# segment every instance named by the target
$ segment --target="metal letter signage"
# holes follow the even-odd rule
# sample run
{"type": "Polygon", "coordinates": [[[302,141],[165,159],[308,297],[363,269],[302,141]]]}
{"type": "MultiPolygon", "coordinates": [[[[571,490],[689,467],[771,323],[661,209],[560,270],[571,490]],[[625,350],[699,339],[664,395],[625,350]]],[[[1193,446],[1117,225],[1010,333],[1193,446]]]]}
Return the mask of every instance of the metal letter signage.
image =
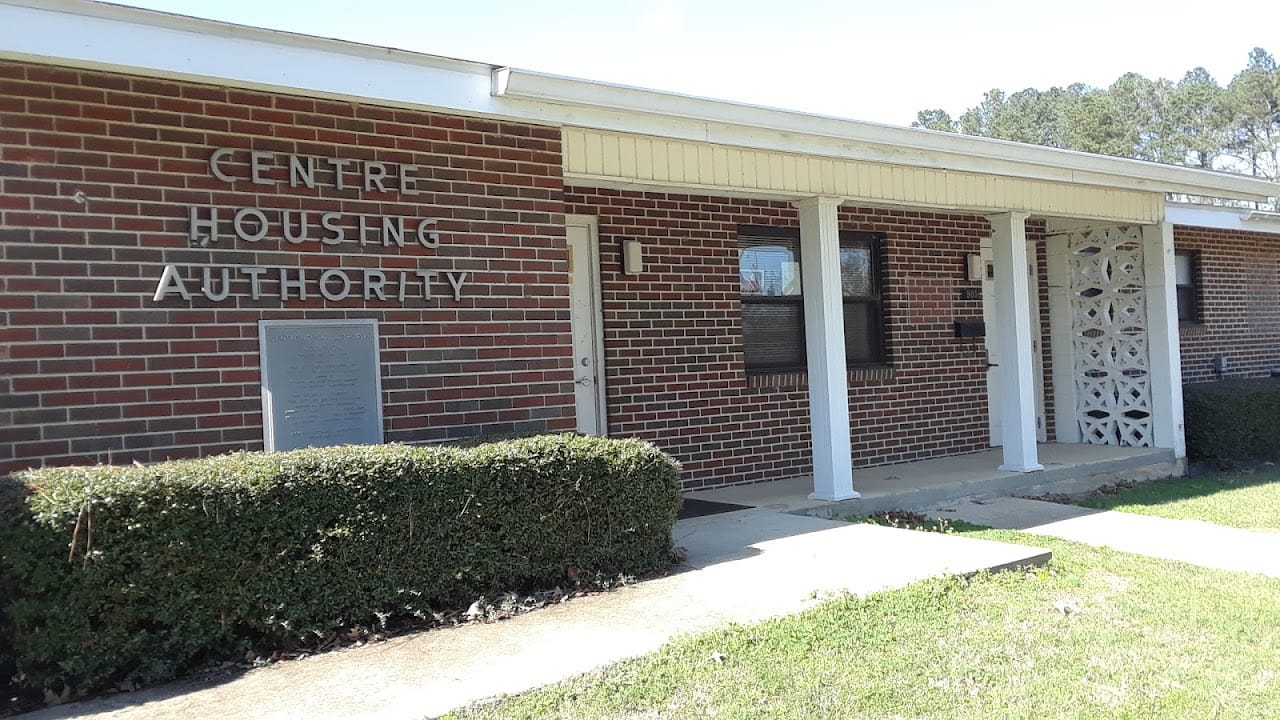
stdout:
{"type": "MultiPolygon", "coordinates": [[[[237,297],[259,302],[264,296],[288,301],[320,296],[335,302],[352,296],[378,302],[429,301],[446,297],[460,301],[470,273],[446,269],[406,271],[332,268],[321,272],[317,270],[236,266],[165,266],[152,298],[157,303],[176,297],[188,302],[200,297],[216,303],[237,297]]],[[[412,246],[433,250],[442,244],[438,219],[252,207],[239,208],[192,206],[188,208],[188,239],[193,245],[214,250],[224,243],[238,243],[252,247],[267,239],[291,245],[315,244],[321,249],[333,247],[339,252],[412,246]]],[[[209,175],[222,182],[314,190],[319,185],[355,193],[419,195],[419,165],[280,154],[267,151],[217,148],[210,153],[208,164],[209,175]]]]}

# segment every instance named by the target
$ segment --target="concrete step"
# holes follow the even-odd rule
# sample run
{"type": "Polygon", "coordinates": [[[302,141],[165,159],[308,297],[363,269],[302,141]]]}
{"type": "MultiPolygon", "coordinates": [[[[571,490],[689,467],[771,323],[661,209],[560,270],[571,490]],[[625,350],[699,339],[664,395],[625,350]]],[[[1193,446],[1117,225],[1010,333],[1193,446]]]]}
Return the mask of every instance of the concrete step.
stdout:
{"type": "Polygon", "coordinates": [[[808,499],[813,489],[812,478],[805,476],[770,482],[685,493],[687,497],[834,518],[865,515],[890,510],[910,510],[967,498],[989,498],[1005,496],[1034,496],[1049,493],[1075,494],[1088,492],[1101,486],[1121,481],[1143,481],[1183,474],[1185,462],[1174,457],[1172,450],[1104,446],[1044,444],[1038,447],[1044,470],[1028,473],[1004,472],[997,469],[1002,459],[1000,449],[977,453],[854,470],[854,487],[861,495],[860,499],[832,502],[808,499]]]}
{"type": "Polygon", "coordinates": [[[862,498],[834,503],[814,503],[806,510],[811,514],[827,517],[851,514],[863,515],[892,510],[916,510],[941,503],[968,499],[984,499],[1012,496],[1035,496],[1047,494],[1081,494],[1118,481],[1139,482],[1183,474],[1183,462],[1174,458],[1172,451],[1157,450],[1149,453],[1078,464],[1045,461],[1045,470],[1027,473],[993,471],[977,476],[958,473],[954,475],[940,474],[922,481],[886,487],[863,483],[862,498]]]}

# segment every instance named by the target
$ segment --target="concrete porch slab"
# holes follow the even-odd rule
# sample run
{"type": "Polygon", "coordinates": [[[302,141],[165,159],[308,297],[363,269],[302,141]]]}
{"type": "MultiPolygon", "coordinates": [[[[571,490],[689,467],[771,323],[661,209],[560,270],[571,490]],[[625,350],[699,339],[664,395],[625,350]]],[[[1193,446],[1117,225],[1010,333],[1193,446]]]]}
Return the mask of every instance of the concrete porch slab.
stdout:
{"type": "Polygon", "coordinates": [[[1082,493],[1119,480],[1146,480],[1183,474],[1184,464],[1170,450],[1074,444],[1040,444],[1037,451],[1045,470],[1028,473],[998,471],[1003,456],[999,448],[979,453],[854,470],[854,489],[862,495],[860,499],[832,502],[808,499],[813,489],[810,475],[778,481],[688,492],[686,497],[830,517],[861,515],[890,510],[911,510],[960,499],[1055,493],[1082,493]]]}
{"type": "Polygon", "coordinates": [[[298,717],[415,720],[500,694],[520,692],[655,650],[676,636],[801,611],[836,593],[867,594],[929,577],[1045,563],[1050,553],[1037,548],[946,535],[835,521],[756,509],[679,521],[674,530],[675,543],[688,549],[683,571],[613,592],[577,599],[502,622],[425,632],[254,670],[219,682],[182,683],[31,713],[28,720],[78,717],[183,720],[194,717],[269,720],[298,717]]]}

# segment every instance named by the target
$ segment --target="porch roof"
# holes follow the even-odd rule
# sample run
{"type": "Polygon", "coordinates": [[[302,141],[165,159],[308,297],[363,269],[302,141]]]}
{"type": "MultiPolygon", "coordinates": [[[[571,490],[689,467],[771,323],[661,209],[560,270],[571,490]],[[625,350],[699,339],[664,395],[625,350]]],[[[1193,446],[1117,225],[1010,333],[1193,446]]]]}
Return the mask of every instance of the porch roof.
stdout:
{"type": "Polygon", "coordinates": [[[900,127],[559,76],[510,68],[494,70],[493,92],[497,96],[535,101],[558,107],[545,113],[568,125],[740,147],[864,161],[1154,192],[1177,192],[1229,199],[1265,201],[1280,194],[1280,184],[1247,176],[1080,152],[920,128],[900,127]],[[610,111],[603,120],[574,109],[587,108],[610,111]]]}

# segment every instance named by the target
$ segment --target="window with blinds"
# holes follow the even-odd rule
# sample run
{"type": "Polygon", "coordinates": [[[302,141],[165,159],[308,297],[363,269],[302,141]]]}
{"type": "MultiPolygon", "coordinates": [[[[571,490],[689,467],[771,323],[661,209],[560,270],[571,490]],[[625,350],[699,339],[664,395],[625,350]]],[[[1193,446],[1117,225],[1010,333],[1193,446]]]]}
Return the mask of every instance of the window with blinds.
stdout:
{"type": "MultiPolygon", "coordinates": [[[[739,233],[739,259],[744,349],[747,371],[757,373],[798,371],[806,367],[806,359],[799,233],[796,229],[742,227],[739,233]]],[[[879,365],[883,362],[883,314],[881,300],[881,266],[879,254],[880,235],[871,233],[842,232],[840,236],[840,268],[843,300],[846,362],[851,366],[879,365]]]]}

